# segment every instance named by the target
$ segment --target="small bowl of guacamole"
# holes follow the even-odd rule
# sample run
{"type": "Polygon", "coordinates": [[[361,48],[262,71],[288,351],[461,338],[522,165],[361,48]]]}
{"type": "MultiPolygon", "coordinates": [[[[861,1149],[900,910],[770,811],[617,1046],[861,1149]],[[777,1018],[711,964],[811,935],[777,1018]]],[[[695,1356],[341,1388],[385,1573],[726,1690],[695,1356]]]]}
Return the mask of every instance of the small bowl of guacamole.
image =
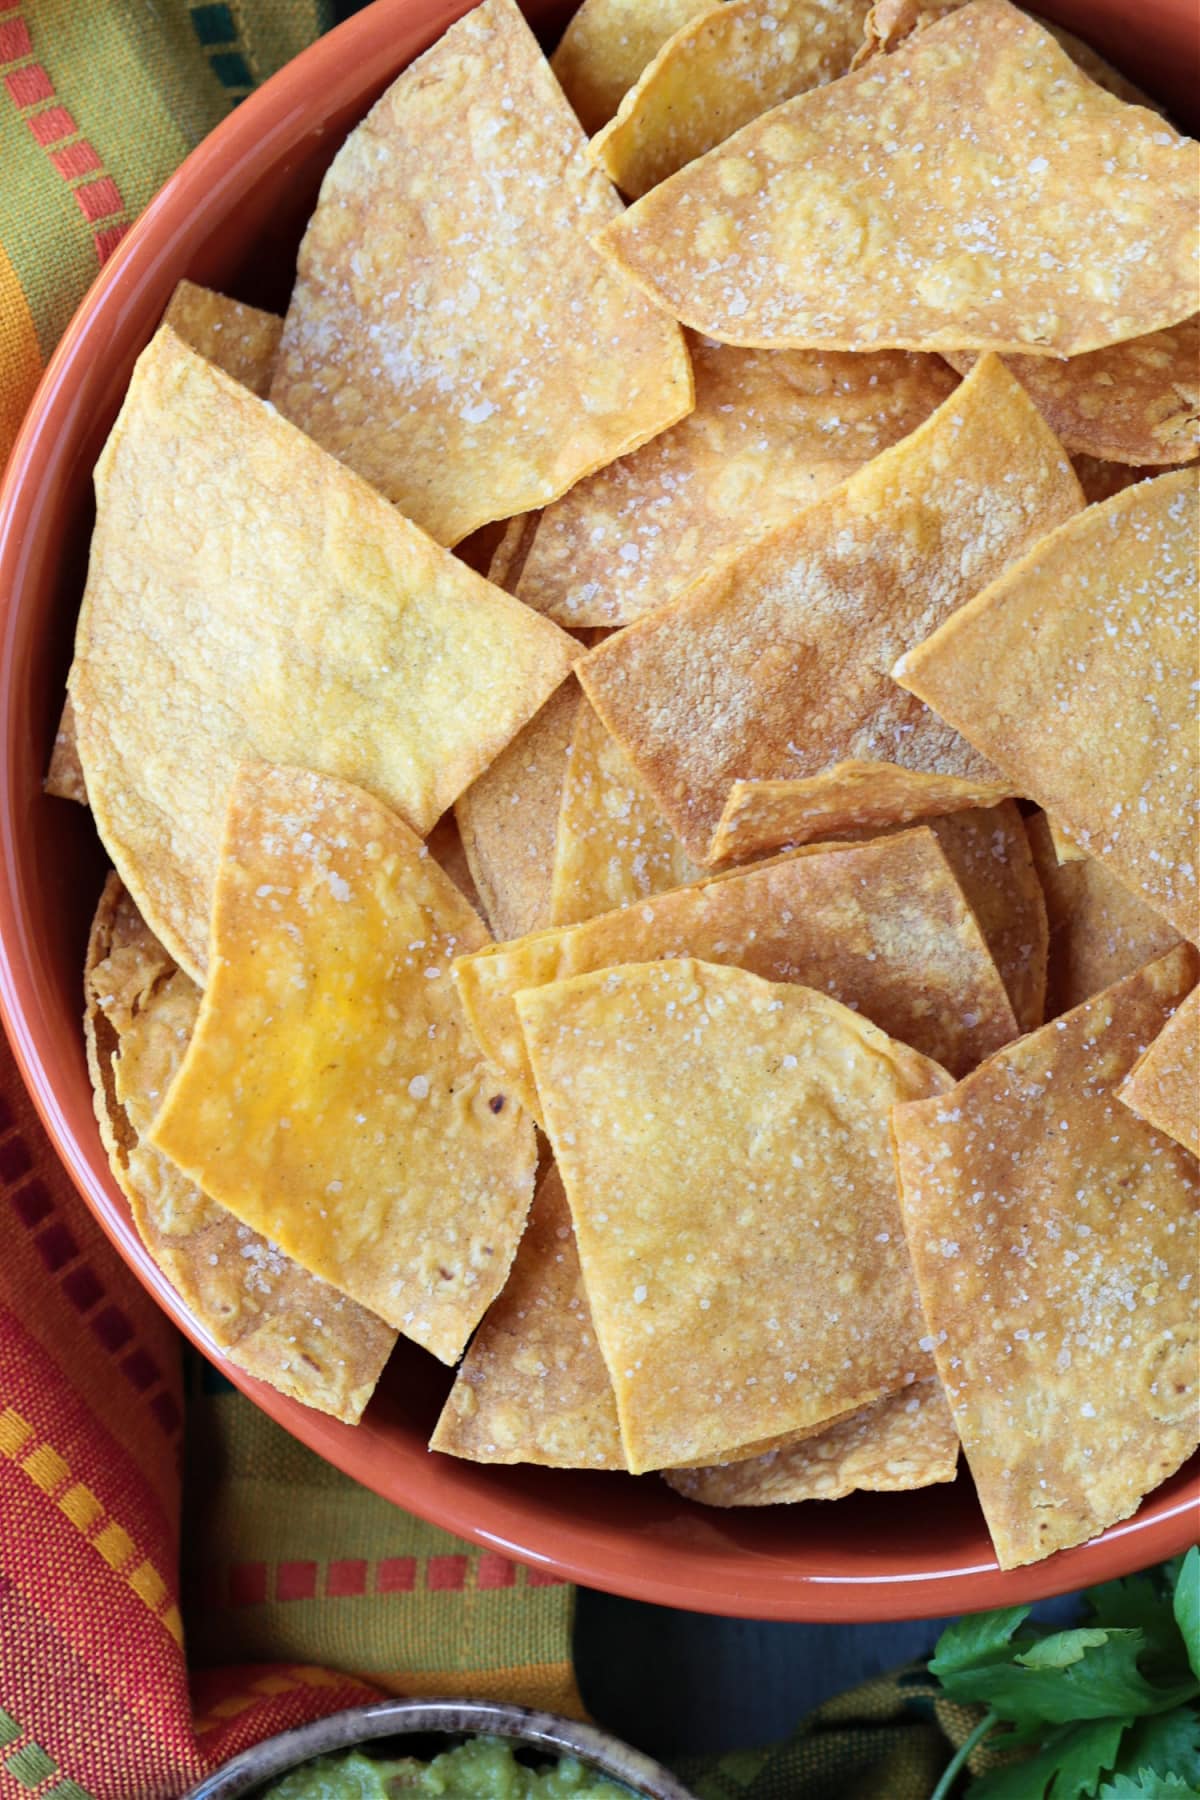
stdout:
{"type": "Polygon", "coordinates": [[[328,1717],[251,1747],[193,1789],[183,1800],[633,1800],[693,1800],[684,1787],[662,1766],[598,1728],[539,1711],[482,1701],[382,1701],[328,1717]]]}

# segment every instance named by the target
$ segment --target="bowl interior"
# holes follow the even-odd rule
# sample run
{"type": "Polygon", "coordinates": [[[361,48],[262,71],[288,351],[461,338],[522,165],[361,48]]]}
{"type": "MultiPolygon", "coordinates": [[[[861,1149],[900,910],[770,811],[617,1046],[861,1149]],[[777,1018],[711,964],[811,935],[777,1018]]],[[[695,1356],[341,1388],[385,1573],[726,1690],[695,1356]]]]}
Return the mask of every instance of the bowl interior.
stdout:
{"type": "MultiPolygon", "coordinates": [[[[343,137],[391,78],[465,8],[464,0],[376,0],[243,103],[171,181],[101,274],[54,357],[7,472],[0,509],[0,998],[17,1055],[51,1135],[89,1204],[138,1275],[194,1341],[271,1415],[326,1458],[396,1502],[465,1535],[593,1586],[698,1609],[764,1617],[822,1619],[910,1617],[1033,1599],[1144,1566],[1183,1547],[1192,1534],[1200,1481],[1193,1463],[1151,1497],[1137,1517],[1086,1546],[1014,1574],[998,1571],[969,1480],[914,1495],[853,1497],[835,1504],[722,1513],[692,1506],[651,1477],[480,1467],[429,1454],[425,1445],[451,1376],[416,1348],[401,1342],[363,1424],[351,1429],[285,1399],[228,1365],[189,1319],[138,1240],[97,1138],[80,1028],[82,952],[106,862],[84,811],[40,792],[67,672],[92,520],[91,469],[119,406],[134,359],[152,334],[176,280],[185,276],[282,311],[290,288],[298,242],[326,165],[343,137]]],[[[1038,9],[1080,32],[1165,99],[1196,106],[1190,0],[1154,0],[1131,13],[1124,0],[1048,0],[1038,9]]],[[[530,0],[526,10],[549,43],[570,10],[552,0],[530,0]]]]}

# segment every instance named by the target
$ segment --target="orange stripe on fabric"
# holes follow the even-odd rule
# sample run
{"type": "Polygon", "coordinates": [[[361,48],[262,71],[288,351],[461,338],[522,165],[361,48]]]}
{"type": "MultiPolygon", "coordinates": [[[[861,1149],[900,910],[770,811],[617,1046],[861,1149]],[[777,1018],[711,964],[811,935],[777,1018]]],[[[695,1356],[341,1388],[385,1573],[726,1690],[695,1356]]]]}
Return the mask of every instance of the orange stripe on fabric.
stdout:
{"type": "Polygon", "coordinates": [[[0,77],[11,105],[24,116],[38,144],[49,152],[51,164],[68,184],[87,170],[97,171],[97,178],[73,190],[83,220],[90,231],[98,264],[103,264],[130,225],[121,191],[92,144],[80,139],[69,151],[54,152],[51,146],[77,131],[72,115],[59,104],[52,79],[40,60],[31,22],[20,4],[0,15],[0,77]],[[60,126],[66,127],[55,136],[51,134],[60,126]]]}
{"type": "Polygon", "coordinates": [[[0,245],[0,470],[4,465],[42,370],[34,321],[15,271],[2,245],[0,245]]]}

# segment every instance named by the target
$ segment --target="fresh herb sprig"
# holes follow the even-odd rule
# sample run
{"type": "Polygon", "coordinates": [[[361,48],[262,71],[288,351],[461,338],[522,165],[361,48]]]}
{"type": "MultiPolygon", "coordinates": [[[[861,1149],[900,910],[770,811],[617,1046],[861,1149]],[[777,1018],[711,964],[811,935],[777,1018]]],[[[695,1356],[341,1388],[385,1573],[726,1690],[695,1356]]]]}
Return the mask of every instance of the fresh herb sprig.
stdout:
{"type": "Polygon", "coordinates": [[[930,1800],[947,1800],[972,1748],[986,1738],[990,1748],[1027,1754],[973,1781],[967,1800],[1183,1800],[1200,1798],[1200,1551],[1196,1550],[1149,1573],[1107,1583],[1086,1592],[1084,1624],[1051,1633],[1024,1626],[1030,1607],[1013,1608],[965,1617],[942,1633],[929,1666],[950,1698],[989,1709],[944,1774],[930,1800]]]}

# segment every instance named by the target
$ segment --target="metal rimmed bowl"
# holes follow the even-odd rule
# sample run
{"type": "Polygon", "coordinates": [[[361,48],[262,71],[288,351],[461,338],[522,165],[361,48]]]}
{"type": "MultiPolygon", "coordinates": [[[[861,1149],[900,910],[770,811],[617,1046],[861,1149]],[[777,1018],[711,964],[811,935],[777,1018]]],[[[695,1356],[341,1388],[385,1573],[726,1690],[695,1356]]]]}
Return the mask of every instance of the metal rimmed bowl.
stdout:
{"type": "Polygon", "coordinates": [[[321,1755],[366,1746],[379,1747],[383,1739],[397,1755],[413,1754],[425,1758],[465,1738],[490,1734],[545,1757],[574,1756],[590,1768],[649,1800],[693,1800],[690,1794],[666,1768],[601,1729],[537,1710],[484,1701],[388,1700],[334,1714],[254,1745],[189,1791],[183,1800],[234,1800],[259,1794],[264,1784],[321,1755]]]}

